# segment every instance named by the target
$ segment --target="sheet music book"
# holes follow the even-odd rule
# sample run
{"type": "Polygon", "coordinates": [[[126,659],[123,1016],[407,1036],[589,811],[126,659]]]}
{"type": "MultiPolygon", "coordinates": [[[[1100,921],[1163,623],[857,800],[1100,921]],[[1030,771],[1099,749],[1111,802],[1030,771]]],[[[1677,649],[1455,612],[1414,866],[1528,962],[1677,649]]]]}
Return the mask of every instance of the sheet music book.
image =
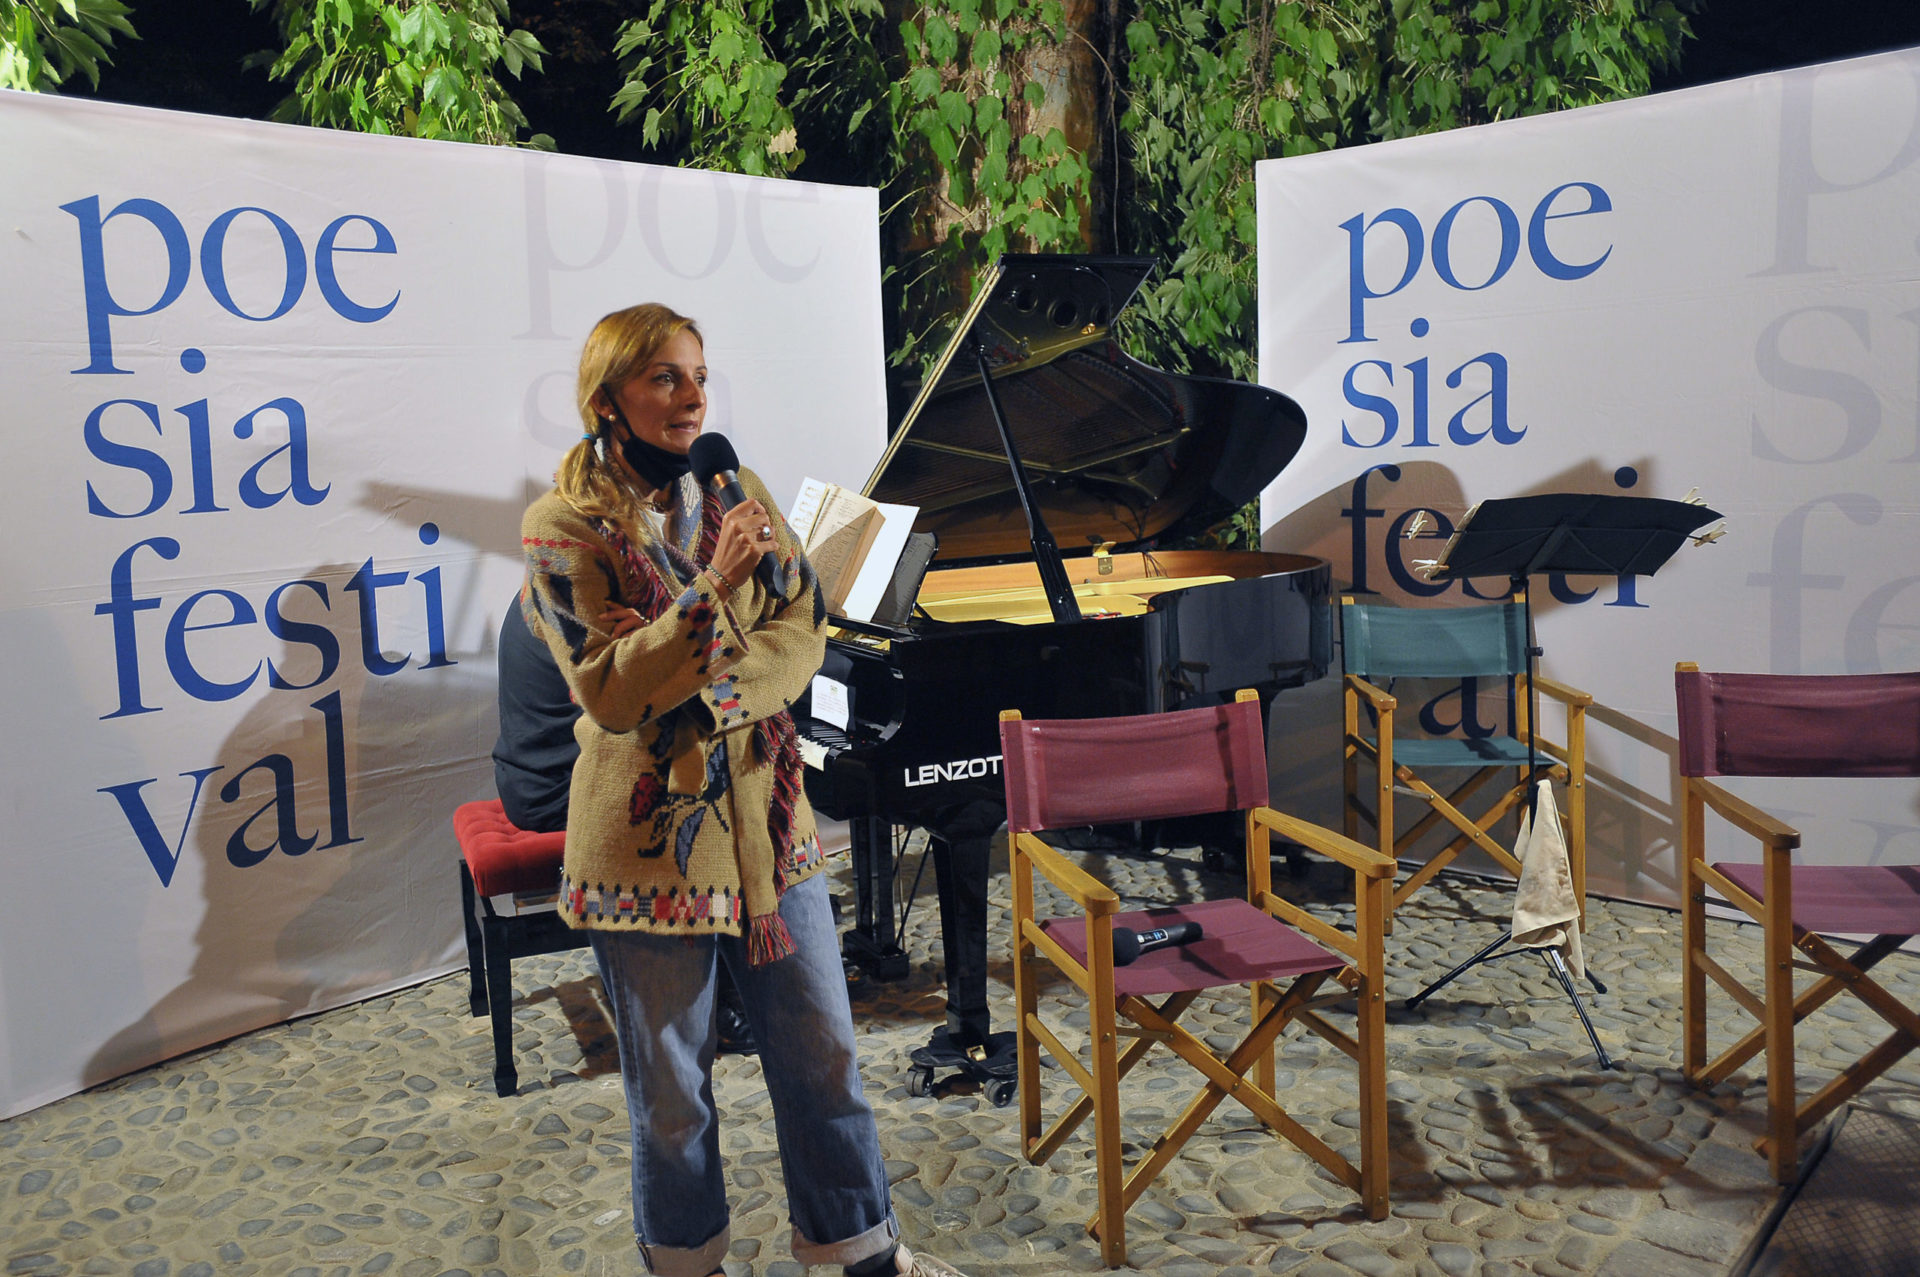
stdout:
{"type": "Polygon", "coordinates": [[[804,480],[787,516],[815,569],[830,614],[860,621],[870,621],[889,584],[918,512],[915,507],[878,503],[842,486],[809,477],[804,480]]]}

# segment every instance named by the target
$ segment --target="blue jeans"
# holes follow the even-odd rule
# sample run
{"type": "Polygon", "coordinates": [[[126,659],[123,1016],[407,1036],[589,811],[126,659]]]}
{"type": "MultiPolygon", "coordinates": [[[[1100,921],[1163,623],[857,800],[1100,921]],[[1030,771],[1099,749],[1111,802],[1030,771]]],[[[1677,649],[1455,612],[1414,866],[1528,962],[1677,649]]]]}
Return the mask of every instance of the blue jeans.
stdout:
{"type": "Polygon", "coordinates": [[[719,1268],[730,1244],[729,1213],[719,1147],[719,1117],[710,1080],[716,1049],[716,954],[732,972],[752,1025],[773,1110],[793,1233],[792,1254],[800,1264],[853,1264],[893,1249],[898,1233],[871,1109],[862,1093],[849,1001],[824,875],[817,874],[787,890],[779,907],[797,952],[760,968],[749,967],[744,936],[669,937],[626,931],[594,930],[590,937],[617,1029],[622,1074],[632,1129],[632,1195],[635,1232],[645,1264],[659,1277],[705,1277],[719,1268]]]}

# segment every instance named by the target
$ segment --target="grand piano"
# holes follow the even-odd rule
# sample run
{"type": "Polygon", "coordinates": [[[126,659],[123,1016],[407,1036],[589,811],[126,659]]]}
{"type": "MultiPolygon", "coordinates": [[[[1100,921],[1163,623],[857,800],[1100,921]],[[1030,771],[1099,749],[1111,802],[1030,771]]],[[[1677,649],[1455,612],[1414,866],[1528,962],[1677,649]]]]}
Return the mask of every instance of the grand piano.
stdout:
{"type": "Polygon", "coordinates": [[[1015,707],[1028,717],[1091,717],[1153,712],[1227,700],[1241,687],[1272,695],[1323,676],[1331,660],[1328,563],[1284,553],[1156,549],[1209,527],[1255,498],[1295,455],[1307,431],[1303,410],[1285,395],[1256,385],[1158,372],[1124,353],[1109,328],[1154,267],[1152,258],[1007,254],[996,263],[864,488],[872,500],[916,507],[916,543],[938,547],[921,581],[903,568],[892,621],[861,622],[835,617],[822,676],[844,689],[828,722],[805,700],[794,708],[808,759],[807,794],[817,811],[851,824],[857,913],[844,956],[878,979],[906,974],[892,910],[893,827],[926,827],[936,867],[949,1006],[945,1032],[958,1044],[986,1042],[986,888],[989,839],[1004,819],[997,713],[1015,707]]]}

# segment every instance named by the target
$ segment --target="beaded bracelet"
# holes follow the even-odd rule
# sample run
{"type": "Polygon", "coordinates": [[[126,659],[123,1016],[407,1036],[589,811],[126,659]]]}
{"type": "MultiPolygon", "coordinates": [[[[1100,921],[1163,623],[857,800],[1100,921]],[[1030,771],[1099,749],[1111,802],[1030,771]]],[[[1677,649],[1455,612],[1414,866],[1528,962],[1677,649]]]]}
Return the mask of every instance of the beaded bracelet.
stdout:
{"type": "Polygon", "coordinates": [[[725,577],[716,570],[710,567],[705,570],[719,592],[722,601],[729,599],[735,588],[725,577]]]}

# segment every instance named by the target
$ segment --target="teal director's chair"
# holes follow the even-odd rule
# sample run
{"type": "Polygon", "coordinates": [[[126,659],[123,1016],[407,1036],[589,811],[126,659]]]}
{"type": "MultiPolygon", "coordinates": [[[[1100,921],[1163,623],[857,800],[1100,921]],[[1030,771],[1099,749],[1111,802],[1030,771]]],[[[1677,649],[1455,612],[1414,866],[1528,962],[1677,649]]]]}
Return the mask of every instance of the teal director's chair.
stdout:
{"type": "Polygon", "coordinates": [[[1489,834],[1494,825],[1528,798],[1534,780],[1544,776],[1566,785],[1564,828],[1574,889],[1585,907],[1585,713],[1593,697],[1533,673],[1524,591],[1506,601],[1485,606],[1416,609],[1342,599],[1345,833],[1359,840],[1362,822],[1374,828],[1378,850],[1397,861],[1443,821],[1454,837],[1392,890],[1388,916],[1472,845],[1519,879],[1520,859],[1489,834]],[[1392,688],[1397,678],[1501,680],[1507,689],[1511,731],[1475,737],[1409,736],[1392,688]],[[1536,693],[1565,706],[1565,741],[1549,742],[1538,731],[1536,693]],[[1396,836],[1396,797],[1423,802],[1428,809],[1407,831],[1396,836]],[[1466,805],[1497,779],[1500,783],[1489,804],[1472,813],[1466,805]],[[1451,773],[1446,790],[1427,780],[1427,773],[1451,773]],[[1363,788],[1361,775],[1371,762],[1372,781],[1363,788]]]}

